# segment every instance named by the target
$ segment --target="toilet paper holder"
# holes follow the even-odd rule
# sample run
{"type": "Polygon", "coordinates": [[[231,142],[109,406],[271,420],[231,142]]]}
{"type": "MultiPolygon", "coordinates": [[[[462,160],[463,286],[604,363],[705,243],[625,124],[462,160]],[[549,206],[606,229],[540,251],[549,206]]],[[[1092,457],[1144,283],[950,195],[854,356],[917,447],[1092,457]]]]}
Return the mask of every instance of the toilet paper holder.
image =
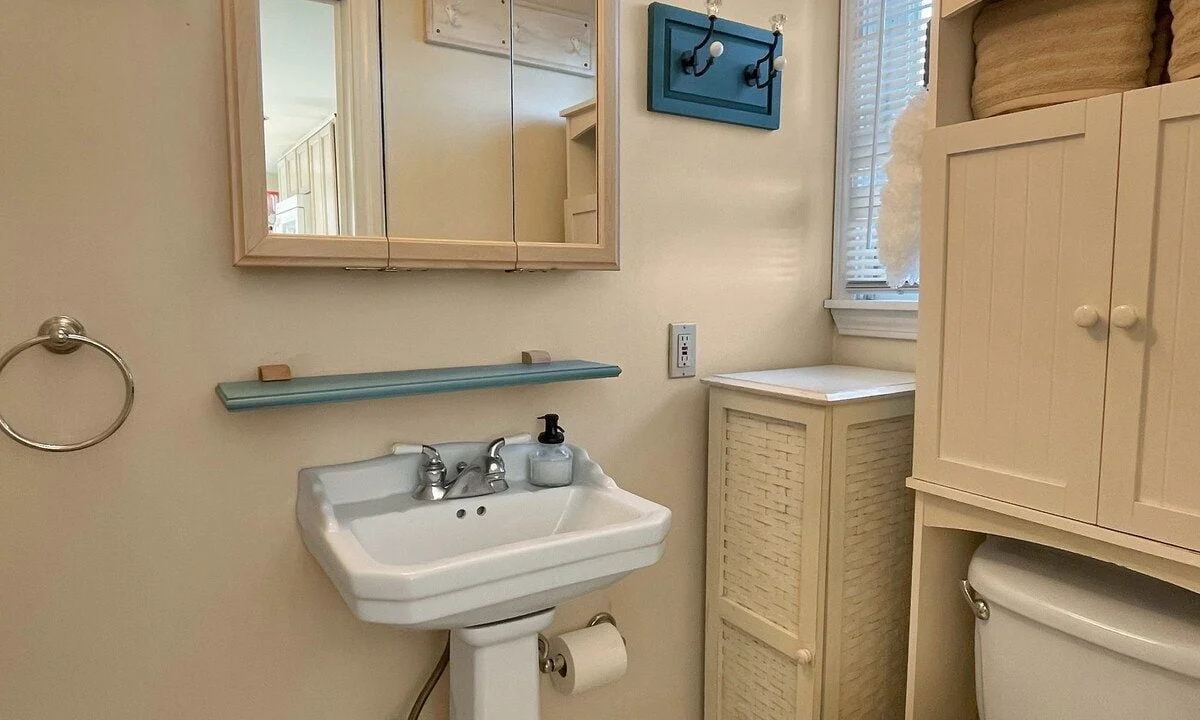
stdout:
{"type": "MultiPolygon", "coordinates": [[[[549,653],[549,640],[544,634],[538,633],[538,667],[542,674],[558,673],[565,678],[567,670],[565,658],[561,655],[557,655],[552,658],[549,653]]],[[[606,612],[601,612],[592,617],[585,627],[594,627],[603,623],[608,623],[619,629],[614,616],[606,612]]],[[[623,635],[622,642],[626,643],[623,635]]]]}

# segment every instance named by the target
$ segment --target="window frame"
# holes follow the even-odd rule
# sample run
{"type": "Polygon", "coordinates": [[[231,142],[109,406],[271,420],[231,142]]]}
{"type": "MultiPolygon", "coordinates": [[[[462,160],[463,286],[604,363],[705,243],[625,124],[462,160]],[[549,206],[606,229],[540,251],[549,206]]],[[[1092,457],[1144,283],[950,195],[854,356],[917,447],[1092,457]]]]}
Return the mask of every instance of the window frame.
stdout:
{"type": "Polygon", "coordinates": [[[852,0],[841,0],[840,5],[839,66],[837,105],[833,244],[831,298],[823,304],[832,314],[840,335],[916,340],[919,287],[893,289],[883,284],[876,286],[850,287],[847,281],[844,227],[845,206],[843,170],[848,150],[843,123],[855,30],[852,0]]]}

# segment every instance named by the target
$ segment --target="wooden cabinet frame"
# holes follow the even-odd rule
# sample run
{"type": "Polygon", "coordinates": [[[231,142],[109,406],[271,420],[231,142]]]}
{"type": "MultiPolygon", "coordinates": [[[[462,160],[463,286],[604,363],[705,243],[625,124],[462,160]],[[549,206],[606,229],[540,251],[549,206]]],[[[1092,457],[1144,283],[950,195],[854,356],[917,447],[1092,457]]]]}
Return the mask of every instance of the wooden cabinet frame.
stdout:
{"type": "Polygon", "coordinates": [[[266,160],[264,143],[259,0],[223,0],[231,200],[235,266],[386,266],[389,243],[383,235],[383,176],[382,117],[379,66],[366,60],[379,55],[377,0],[345,0],[339,30],[339,50],[344,55],[342,84],[350,88],[349,96],[363,99],[355,103],[338,102],[339,155],[349,163],[345,192],[360,198],[351,227],[356,228],[354,236],[289,235],[268,233],[266,199],[266,160]],[[352,145],[354,153],[345,152],[352,145]]]}
{"type": "Polygon", "coordinates": [[[910,477],[908,485],[917,491],[916,502],[906,708],[906,720],[972,720],[977,717],[974,666],[975,618],[963,598],[959,584],[966,577],[972,555],[987,535],[996,535],[1055,548],[1115,564],[1200,593],[1200,554],[1086,523],[1014,505],[910,477]]]}
{"type": "MultiPolygon", "coordinates": [[[[972,25],[985,0],[935,0],[931,32],[930,101],[922,214],[922,274],[914,476],[908,483],[917,493],[912,584],[906,717],[910,720],[967,720],[977,717],[974,656],[975,620],[959,590],[973,554],[987,535],[997,535],[1056,548],[1113,563],[1200,593],[1200,486],[1192,469],[1200,455],[1194,436],[1200,415],[1164,413],[1163,407],[1200,408],[1198,334],[1186,311],[1196,305],[1196,254],[1182,249],[1196,244],[1200,210],[1200,80],[1196,79],[974,121],[970,101],[975,64],[972,25]],[[1089,168],[1062,184],[1091,195],[1082,204],[1092,218],[1112,218],[1107,230],[1093,225],[1087,233],[1053,224],[1052,240],[1072,232],[1077,240],[1064,255],[1077,267],[1087,262],[1092,282],[1108,274],[1107,289],[1071,293],[1072,303],[1045,303],[1059,325],[1091,336],[1093,347],[1076,343],[1081,334],[1056,334],[1072,343],[1071,359],[1085,354],[1086,386],[1068,385],[1071,399],[1086,393],[1089,402],[1071,404],[1067,415],[1101,431],[1088,448],[1077,442],[1053,449],[1086,470],[1069,476],[1030,478],[1018,461],[1020,444],[996,462],[982,462],[970,452],[945,452],[940,435],[949,427],[980,446],[994,439],[987,421],[973,422],[964,433],[942,414],[944,397],[959,390],[944,383],[943,373],[957,347],[946,348],[946,336],[968,312],[980,326],[1004,325],[1014,305],[971,305],[948,293],[946,239],[950,200],[946,169],[955,153],[994,154],[1015,142],[1086,142],[1094,130],[1097,137],[1089,168]],[[1174,343],[1185,330],[1188,343],[1178,361],[1162,347],[1174,343]],[[1097,373],[1095,350],[1104,355],[1097,373]],[[1174,429],[1173,447],[1165,438],[1174,429]]],[[[974,355],[988,362],[1011,363],[1015,354],[1001,349],[974,355]]],[[[997,188],[976,201],[985,208],[1004,201],[1010,190],[997,188]]],[[[1038,352],[1049,338],[1019,336],[1038,352]]],[[[1056,271],[1039,273],[1040,283],[1064,281],[1056,271]]],[[[978,232],[958,235],[983,244],[991,239],[978,232]]],[[[1015,232],[990,233],[1014,243],[1022,236],[1015,232]]],[[[962,395],[969,403],[981,395],[969,387],[962,395]]]]}
{"type": "MultiPolygon", "coordinates": [[[[1194,364],[1200,336],[1189,321],[1200,263],[1191,249],[1198,239],[1200,156],[1200,80],[1193,80],[934,129],[928,135],[924,201],[922,310],[918,354],[919,393],[914,477],[985,497],[1200,551],[1200,485],[1190,470],[1200,458],[1190,438],[1200,420],[1200,364],[1194,364]],[[1057,243],[1058,264],[1034,268],[1035,284],[1056,289],[1058,302],[1037,305],[1039,317],[1052,317],[1054,332],[1042,333],[998,334],[1023,307],[1002,292],[989,303],[972,303],[951,275],[948,249],[953,243],[990,256],[1024,240],[1019,227],[973,232],[952,226],[953,208],[975,202],[985,208],[1018,207],[1027,220],[1035,216],[1033,192],[1026,193],[1024,205],[1006,201],[1014,189],[996,184],[974,198],[947,176],[947,167],[957,156],[997,157],[1016,143],[1054,143],[1075,142],[1075,169],[1060,178],[1062,204],[1076,208],[1069,219],[1054,224],[1046,239],[1057,243]],[[1043,474],[1026,471],[1024,444],[998,441],[993,418],[1019,407],[1011,398],[1044,374],[1039,366],[1026,373],[1009,367],[1020,358],[1047,356],[1050,399],[1033,409],[1054,405],[1052,460],[1043,474]],[[954,379],[952,370],[967,354],[989,391],[954,379]],[[983,408],[973,415],[952,412],[964,406],[983,408]],[[982,448],[1000,447],[993,461],[982,448]]],[[[1019,422],[1030,424],[1035,413],[1016,414],[1019,422]]],[[[992,269],[996,276],[1011,274],[1011,268],[992,269]]]]}
{"type": "Polygon", "coordinates": [[[344,208],[350,195],[355,198],[355,236],[287,235],[268,233],[258,0],[223,0],[231,199],[234,242],[233,265],[240,266],[392,268],[405,269],[619,269],[619,139],[619,0],[600,0],[597,5],[596,51],[598,190],[598,242],[593,245],[499,241],[384,237],[383,139],[380,68],[371,58],[379,58],[378,0],[338,0],[343,7],[339,38],[343,60],[342,85],[351,89],[348,95],[360,99],[352,104],[339,99],[339,154],[351,163],[341,200],[344,208]]]}

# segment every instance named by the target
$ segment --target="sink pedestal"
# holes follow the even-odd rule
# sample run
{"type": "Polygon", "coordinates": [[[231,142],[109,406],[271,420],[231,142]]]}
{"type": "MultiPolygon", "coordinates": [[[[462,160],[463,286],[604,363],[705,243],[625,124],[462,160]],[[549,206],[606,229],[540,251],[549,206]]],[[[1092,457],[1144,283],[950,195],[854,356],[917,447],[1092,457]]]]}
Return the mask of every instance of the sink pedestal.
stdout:
{"type": "Polygon", "coordinates": [[[548,628],[553,619],[554,609],[502,622],[451,631],[450,676],[452,720],[536,720],[539,716],[539,692],[540,674],[537,663],[537,634],[548,628]]]}

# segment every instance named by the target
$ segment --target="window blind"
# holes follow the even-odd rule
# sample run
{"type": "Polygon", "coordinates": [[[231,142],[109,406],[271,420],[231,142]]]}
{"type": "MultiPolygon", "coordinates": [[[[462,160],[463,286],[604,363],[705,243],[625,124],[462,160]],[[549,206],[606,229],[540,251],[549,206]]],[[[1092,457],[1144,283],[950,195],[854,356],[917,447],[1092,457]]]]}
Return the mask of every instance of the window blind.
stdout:
{"type": "Polygon", "coordinates": [[[925,28],[932,15],[932,0],[843,0],[842,69],[839,115],[838,223],[841,275],[847,289],[886,286],[885,273],[878,257],[876,229],[882,188],[887,179],[883,167],[890,156],[889,139],[894,121],[923,83],[927,37],[925,28]]]}

